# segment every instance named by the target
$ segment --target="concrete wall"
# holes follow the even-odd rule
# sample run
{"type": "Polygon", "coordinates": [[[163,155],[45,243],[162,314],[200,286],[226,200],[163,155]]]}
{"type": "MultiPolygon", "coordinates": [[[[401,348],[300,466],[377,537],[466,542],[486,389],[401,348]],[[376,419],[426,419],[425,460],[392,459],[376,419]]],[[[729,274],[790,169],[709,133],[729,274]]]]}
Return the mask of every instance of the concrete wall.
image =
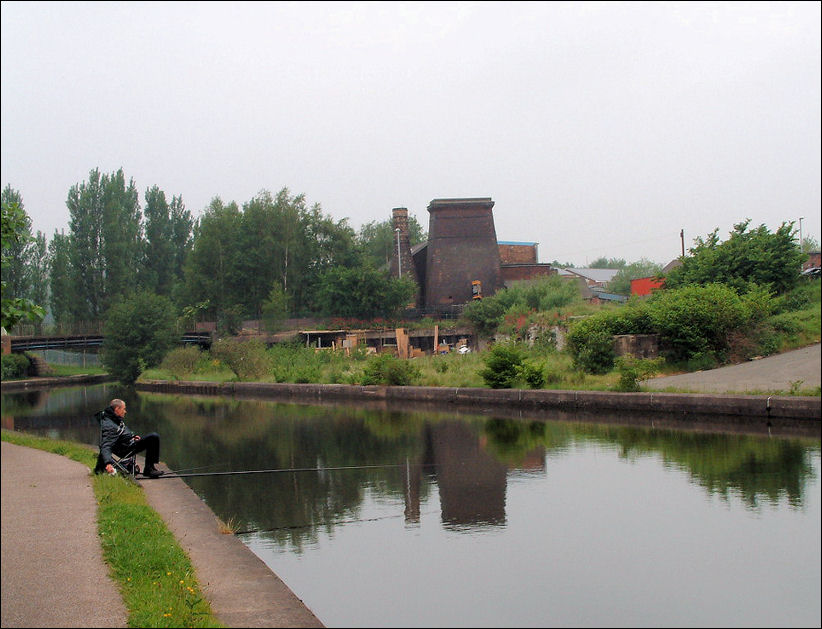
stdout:
{"type": "Polygon", "coordinates": [[[780,421],[819,433],[822,416],[822,399],[818,397],[655,393],[623,393],[596,391],[578,391],[392,386],[331,385],[276,383],[220,383],[149,381],[137,384],[138,390],[190,394],[249,396],[315,404],[339,401],[396,403],[399,408],[407,408],[408,404],[433,404],[440,410],[461,408],[477,412],[512,413],[548,411],[578,412],[639,413],[649,415],[652,421],[687,419],[691,421],[698,416],[712,418],[723,417],[727,421],[770,428],[780,421]]]}
{"type": "Polygon", "coordinates": [[[637,358],[657,358],[659,354],[659,337],[655,334],[636,334],[632,335],[618,335],[614,336],[614,351],[617,356],[622,356],[630,354],[637,358]]]}

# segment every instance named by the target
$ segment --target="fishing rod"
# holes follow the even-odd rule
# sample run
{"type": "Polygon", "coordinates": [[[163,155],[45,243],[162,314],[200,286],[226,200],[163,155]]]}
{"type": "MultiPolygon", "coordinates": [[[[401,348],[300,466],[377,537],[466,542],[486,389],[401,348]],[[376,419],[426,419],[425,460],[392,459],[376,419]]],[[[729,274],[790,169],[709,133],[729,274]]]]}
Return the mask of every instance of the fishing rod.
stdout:
{"type": "Polygon", "coordinates": [[[268,473],[307,472],[319,472],[345,470],[387,468],[405,467],[405,464],[384,464],[380,465],[347,466],[329,467],[301,468],[291,468],[251,470],[212,472],[180,473],[174,472],[157,477],[155,480],[173,478],[182,478],[206,476],[239,475],[268,473]]]}

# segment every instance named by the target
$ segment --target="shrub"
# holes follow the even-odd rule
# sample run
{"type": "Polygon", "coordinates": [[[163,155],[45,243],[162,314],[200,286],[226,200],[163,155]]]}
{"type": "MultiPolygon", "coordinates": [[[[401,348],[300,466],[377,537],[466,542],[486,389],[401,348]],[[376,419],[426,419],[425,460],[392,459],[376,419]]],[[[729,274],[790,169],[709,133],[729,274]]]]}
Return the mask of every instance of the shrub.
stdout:
{"type": "Polygon", "coordinates": [[[480,371],[480,375],[488,386],[492,388],[512,388],[520,375],[523,358],[521,350],[512,344],[496,344],[489,350],[485,359],[485,367],[480,371]]]}
{"type": "Polygon", "coordinates": [[[617,358],[615,362],[617,370],[620,376],[618,383],[614,387],[616,391],[625,392],[636,392],[640,390],[639,382],[646,379],[659,371],[664,360],[660,358],[654,359],[638,359],[629,354],[617,358]]]}
{"type": "Polygon", "coordinates": [[[259,380],[269,373],[271,368],[271,360],[264,343],[257,339],[239,340],[231,338],[216,341],[212,346],[211,351],[212,356],[219,359],[236,375],[239,380],[259,380]]]}
{"type": "Polygon", "coordinates": [[[579,321],[573,325],[566,338],[575,367],[588,373],[597,374],[605,374],[613,368],[615,355],[614,350],[613,334],[610,320],[613,316],[608,312],[601,313],[579,321]]]}
{"type": "Polygon", "coordinates": [[[521,376],[531,389],[540,389],[544,387],[546,382],[545,367],[544,363],[537,363],[530,361],[523,361],[521,368],[521,376]]]}
{"type": "Polygon", "coordinates": [[[5,380],[26,377],[30,366],[30,361],[24,354],[12,353],[12,354],[2,355],[2,365],[1,369],[2,375],[2,380],[5,380]]]}
{"type": "Polygon", "coordinates": [[[649,301],[651,320],[654,328],[664,339],[674,360],[687,360],[698,354],[712,353],[723,358],[728,350],[728,340],[731,333],[750,323],[751,313],[748,307],[733,288],[722,284],[701,285],[689,285],[679,289],[660,291],[653,294],[649,301]]]}
{"type": "Polygon", "coordinates": [[[190,345],[188,346],[174,349],[166,355],[161,364],[161,368],[166,370],[172,374],[175,378],[179,379],[189,375],[195,372],[198,363],[204,354],[197,346],[190,345]]]}
{"type": "Polygon", "coordinates": [[[363,372],[362,385],[382,385],[405,386],[411,385],[418,381],[421,374],[419,367],[411,361],[400,359],[389,354],[380,354],[367,359],[363,372]]]}

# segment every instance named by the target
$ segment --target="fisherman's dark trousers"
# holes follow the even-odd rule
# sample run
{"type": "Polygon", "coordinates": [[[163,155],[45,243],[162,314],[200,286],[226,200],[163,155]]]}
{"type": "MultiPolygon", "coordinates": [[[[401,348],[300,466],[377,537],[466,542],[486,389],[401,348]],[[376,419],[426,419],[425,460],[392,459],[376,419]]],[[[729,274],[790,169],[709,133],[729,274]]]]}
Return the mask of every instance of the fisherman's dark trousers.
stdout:
{"type": "Polygon", "coordinates": [[[145,451],[145,465],[148,469],[159,462],[160,438],[157,432],[142,435],[140,440],[131,443],[131,447],[134,453],[145,451]]]}

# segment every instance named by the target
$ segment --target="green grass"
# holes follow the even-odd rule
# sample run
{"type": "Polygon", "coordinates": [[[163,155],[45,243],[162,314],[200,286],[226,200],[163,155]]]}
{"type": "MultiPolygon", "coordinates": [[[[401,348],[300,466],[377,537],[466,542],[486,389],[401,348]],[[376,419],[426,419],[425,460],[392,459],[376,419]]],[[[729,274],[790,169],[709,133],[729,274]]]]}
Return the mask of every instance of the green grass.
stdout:
{"type": "Polygon", "coordinates": [[[53,376],[91,375],[102,375],[107,373],[103,367],[99,366],[87,366],[65,365],[60,365],[49,362],[49,366],[52,371],[53,376]]]}
{"type": "MultiPolygon", "coordinates": [[[[118,585],[128,612],[128,626],[133,627],[222,627],[205,600],[189,559],[161,518],[147,503],[143,490],[135,483],[119,476],[95,475],[92,483],[97,504],[98,531],[104,558],[109,566],[111,576],[118,585]]],[[[12,431],[2,430],[2,440],[19,445],[43,450],[68,457],[93,469],[97,455],[96,450],[86,445],[34,436],[12,431]]]]}

